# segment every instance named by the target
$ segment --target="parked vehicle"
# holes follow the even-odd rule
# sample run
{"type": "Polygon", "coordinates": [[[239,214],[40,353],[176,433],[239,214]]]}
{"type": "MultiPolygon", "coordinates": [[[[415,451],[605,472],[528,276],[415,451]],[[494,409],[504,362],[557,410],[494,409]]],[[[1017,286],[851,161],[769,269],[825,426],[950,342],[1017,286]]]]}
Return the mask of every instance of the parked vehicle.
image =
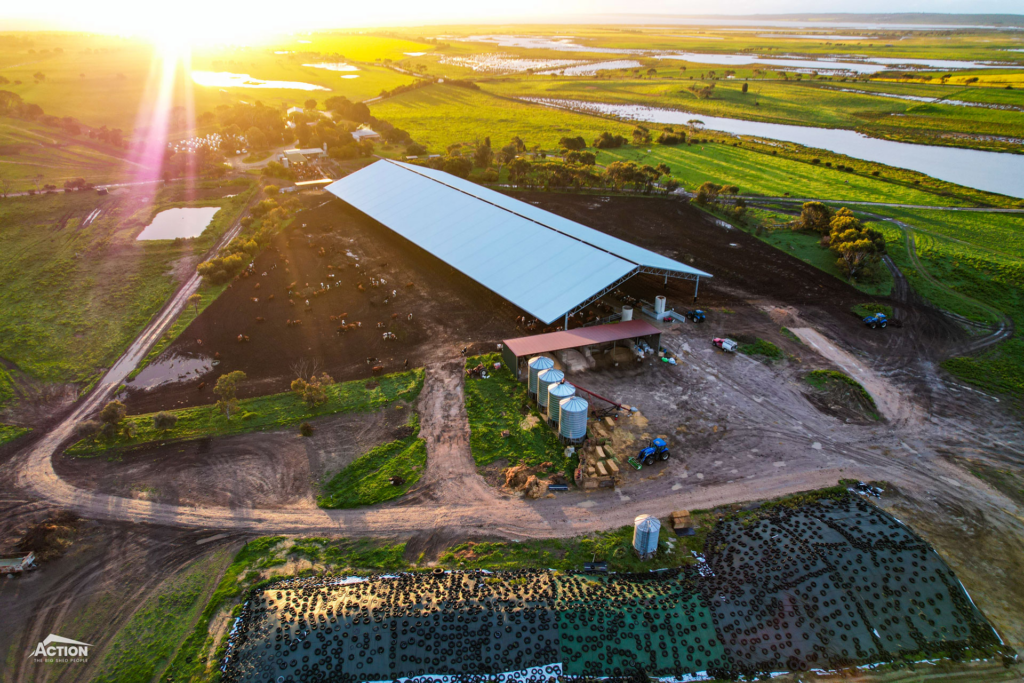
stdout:
{"type": "Polygon", "coordinates": [[[739,343],[727,338],[714,338],[712,344],[725,352],[734,353],[739,343]]]}
{"type": "Polygon", "coordinates": [[[693,322],[698,323],[704,322],[706,318],[704,310],[698,309],[693,309],[686,312],[686,318],[693,322]]]}
{"type": "Polygon", "coordinates": [[[863,319],[863,322],[872,329],[881,328],[886,328],[888,324],[888,317],[881,313],[876,313],[863,319]]]}

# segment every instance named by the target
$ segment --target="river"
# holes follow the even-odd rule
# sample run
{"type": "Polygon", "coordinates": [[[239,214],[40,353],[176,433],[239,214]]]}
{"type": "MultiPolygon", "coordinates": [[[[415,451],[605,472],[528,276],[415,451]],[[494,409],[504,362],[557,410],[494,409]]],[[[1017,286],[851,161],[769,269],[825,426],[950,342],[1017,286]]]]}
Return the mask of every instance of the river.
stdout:
{"type": "Polygon", "coordinates": [[[613,116],[627,120],[674,125],[686,125],[691,119],[699,119],[706,128],[727,133],[795,143],[808,147],[828,150],[854,158],[920,172],[938,179],[981,190],[1024,199],[1024,155],[898,142],[870,137],[852,130],[823,128],[760,122],[702,115],[681,110],[649,107],[638,105],[612,104],[540,98],[519,98],[523,100],[556,108],[613,116]]]}

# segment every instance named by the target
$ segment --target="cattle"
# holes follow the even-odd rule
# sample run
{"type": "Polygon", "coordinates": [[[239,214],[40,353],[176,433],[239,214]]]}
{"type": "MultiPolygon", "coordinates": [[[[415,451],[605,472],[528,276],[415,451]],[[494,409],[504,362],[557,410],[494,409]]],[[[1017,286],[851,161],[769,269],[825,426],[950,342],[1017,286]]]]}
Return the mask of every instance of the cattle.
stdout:
{"type": "Polygon", "coordinates": [[[405,284],[406,289],[407,288],[411,288],[414,287],[414,282],[410,281],[405,284]]]}
{"type": "Polygon", "coordinates": [[[202,346],[203,344],[202,340],[198,338],[197,337],[196,342],[197,346],[202,346]]]}
{"type": "Polygon", "coordinates": [[[199,391],[203,391],[204,390],[206,386],[206,382],[204,381],[199,384],[197,388],[198,388],[199,391]]]}
{"type": "Polygon", "coordinates": [[[269,301],[273,301],[276,295],[272,294],[268,296],[267,300],[269,301]]]}
{"type": "Polygon", "coordinates": [[[254,287],[254,290],[256,290],[260,289],[260,284],[261,283],[257,282],[254,287]]]}
{"type": "Polygon", "coordinates": [[[407,317],[408,322],[413,320],[413,313],[410,312],[407,317]]]}
{"type": "Polygon", "coordinates": [[[364,286],[362,283],[358,283],[360,284],[357,284],[357,290],[360,292],[364,292],[366,291],[364,286]]]}
{"type": "Polygon", "coordinates": [[[265,321],[264,317],[258,316],[255,319],[257,323],[262,323],[265,321]]]}
{"type": "Polygon", "coordinates": [[[250,341],[248,336],[243,334],[239,334],[238,336],[237,334],[236,341],[239,343],[245,343],[250,341]]]}
{"type": "Polygon", "coordinates": [[[393,320],[397,320],[399,316],[399,314],[398,313],[394,313],[390,316],[393,320]]]}
{"type": "Polygon", "coordinates": [[[382,373],[384,369],[384,366],[378,365],[372,367],[372,374],[376,376],[382,373]]]}
{"type": "Polygon", "coordinates": [[[260,300],[256,297],[252,297],[251,300],[254,303],[258,303],[259,301],[260,300]]]}
{"type": "Polygon", "coordinates": [[[301,319],[299,319],[293,320],[290,319],[286,320],[286,326],[292,327],[295,326],[300,326],[302,323],[301,319]]]}
{"type": "Polygon", "coordinates": [[[294,306],[295,304],[293,300],[289,299],[288,302],[289,306],[294,306]]]}

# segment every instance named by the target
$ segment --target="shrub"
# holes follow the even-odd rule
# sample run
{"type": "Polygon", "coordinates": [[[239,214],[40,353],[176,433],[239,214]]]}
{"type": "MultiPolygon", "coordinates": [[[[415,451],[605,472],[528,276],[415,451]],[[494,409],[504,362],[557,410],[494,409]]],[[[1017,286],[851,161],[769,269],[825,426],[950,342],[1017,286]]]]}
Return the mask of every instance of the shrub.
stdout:
{"type": "Polygon", "coordinates": [[[156,429],[163,430],[168,430],[173,428],[176,424],[178,418],[176,414],[165,411],[162,411],[155,414],[153,418],[153,424],[156,429]]]}
{"type": "Polygon", "coordinates": [[[104,406],[99,415],[100,421],[107,425],[117,426],[124,418],[126,414],[126,408],[124,404],[116,400],[109,402],[104,406]]]}
{"type": "Polygon", "coordinates": [[[75,436],[79,439],[90,437],[95,435],[100,431],[102,427],[101,423],[95,420],[84,420],[76,425],[74,429],[75,436]]]}
{"type": "Polygon", "coordinates": [[[307,422],[300,423],[300,434],[304,437],[311,437],[314,432],[314,428],[311,424],[307,422]]]}

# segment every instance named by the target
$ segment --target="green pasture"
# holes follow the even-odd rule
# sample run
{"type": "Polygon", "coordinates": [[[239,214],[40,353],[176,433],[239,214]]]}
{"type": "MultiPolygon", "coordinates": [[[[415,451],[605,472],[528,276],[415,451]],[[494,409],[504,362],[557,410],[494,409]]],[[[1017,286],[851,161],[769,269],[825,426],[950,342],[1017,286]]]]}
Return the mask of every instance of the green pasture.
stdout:
{"type": "Polygon", "coordinates": [[[426,443],[419,435],[419,420],[417,415],[412,414],[408,435],[390,442],[376,446],[341,470],[325,483],[317,500],[318,506],[326,508],[351,508],[383,502],[403,495],[421,478],[426,466],[426,443]],[[399,485],[391,484],[391,477],[400,477],[404,482],[399,485]]]}
{"type": "Polygon", "coordinates": [[[118,357],[178,286],[172,266],[183,258],[201,255],[244,206],[244,196],[200,202],[224,206],[209,230],[198,240],[136,242],[136,236],[158,210],[183,204],[179,188],[160,190],[151,203],[142,190],[124,195],[100,197],[91,192],[0,199],[0,236],[6,248],[0,266],[0,356],[17,368],[10,373],[38,381],[87,383],[118,357]],[[86,218],[97,208],[100,216],[85,227],[86,218]]]}
{"type": "Polygon", "coordinates": [[[124,448],[151,442],[191,439],[212,436],[221,436],[286,427],[317,417],[341,413],[375,411],[396,401],[413,402],[423,387],[424,371],[420,369],[381,377],[376,380],[377,386],[368,389],[366,379],[332,384],[326,387],[327,401],[312,408],[291,391],[239,400],[235,412],[229,417],[214,404],[191,407],[169,411],[178,418],[172,429],[156,429],[152,414],[131,415],[124,421],[134,426],[135,436],[128,436],[123,429],[111,438],[99,435],[80,440],[67,449],[67,453],[76,456],[94,456],[112,448],[124,448]]]}
{"type": "Polygon", "coordinates": [[[916,232],[947,238],[952,241],[970,245],[1003,257],[1024,259],[1024,214],[967,212],[918,209],[905,209],[889,207],[870,207],[871,213],[889,217],[913,225],[916,232]]]}
{"type": "MultiPolygon", "coordinates": [[[[1,446],[17,438],[30,431],[29,429],[12,425],[9,425],[0,423],[0,446],[1,446]]],[[[0,402],[0,406],[2,406],[2,402],[0,402]]]]}
{"type": "Polygon", "coordinates": [[[430,52],[436,47],[429,43],[385,35],[375,35],[361,32],[355,33],[327,31],[291,36],[287,39],[273,40],[272,45],[274,50],[287,50],[297,52],[317,52],[324,55],[337,54],[347,59],[363,62],[381,61],[388,59],[396,62],[407,58],[406,52],[430,52]]]}
{"type": "Polygon", "coordinates": [[[92,184],[102,184],[126,180],[133,166],[122,157],[122,151],[98,141],[93,141],[84,136],[74,137],[64,134],[60,129],[52,128],[27,120],[4,117],[0,119],[0,183],[4,192],[10,193],[41,189],[47,183],[62,189],[65,181],[81,178],[92,184]]]}

